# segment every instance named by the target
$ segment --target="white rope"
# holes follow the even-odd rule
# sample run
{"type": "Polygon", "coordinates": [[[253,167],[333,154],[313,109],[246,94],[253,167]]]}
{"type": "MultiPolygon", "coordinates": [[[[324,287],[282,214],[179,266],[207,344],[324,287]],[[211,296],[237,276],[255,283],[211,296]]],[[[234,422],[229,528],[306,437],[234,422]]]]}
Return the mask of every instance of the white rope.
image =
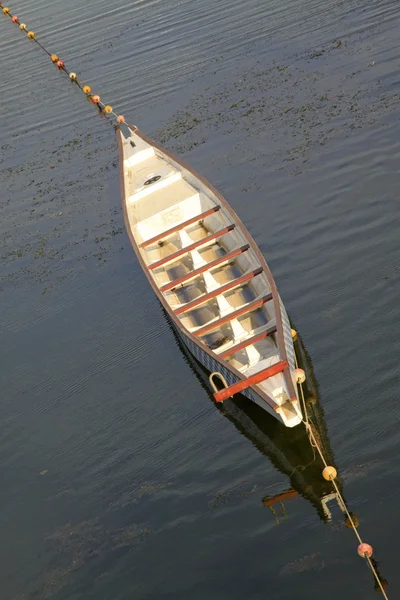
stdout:
{"type": "MultiPolygon", "coordinates": [[[[300,388],[303,408],[304,412],[304,420],[302,420],[306,430],[312,448],[316,448],[325,467],[329,466],[318,443],[308,419],[303,388],[301,381],[297,381],[300,388]]],[[[335,480],[330,475],[330,480],[335,490],[341,509],[345,511],[349,522],[360,544],[364,543],[359,533],[351,515],[346,505],[335,480]]],[[[370,567],[378,584],[383,596],[384,596],[385,600],[389,600],[376,569],[370,557],[365,552],[364,556],[370,567]]],[[[296,369],[298,366],[297,357],[295,352],[295,359],[296,369]]]]}

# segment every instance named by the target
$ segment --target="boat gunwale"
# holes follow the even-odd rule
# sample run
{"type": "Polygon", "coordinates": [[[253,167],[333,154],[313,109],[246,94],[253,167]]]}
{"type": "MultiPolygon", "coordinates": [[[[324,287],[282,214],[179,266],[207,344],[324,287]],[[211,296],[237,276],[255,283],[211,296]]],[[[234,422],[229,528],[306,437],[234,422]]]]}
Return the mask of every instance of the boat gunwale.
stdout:
{"type": "MultiPolygon", "coordinates": [[[[258,259],[270,286],[274,305],[278,347],[281,361],[288,359],[285,346],[279,294],[272,274],[257,244],[236,213],[219,191],[195,170],[155,141],[145,135],[135,126],[127,124],[129,130],[151,146],[157,149],[190,173],[211,191],[232,218],[232,221],[242,233],[246,241],[258,259]]],[[[187,329],[173,311],[159,288],[142,256],[139,246],[134,237],[129,220],[127,208],[127,197],[125,191],[123,135],[119,126],[116,130],[118,146],[120,157],[120,177],[121,197],[124,220],[129,239],[137,257],[141,267],[157,297],[177,329],[201,350],[207,354],[214,360],[230,371],[240,380],[245,380],[246,376],[209,348],[187,329]]],[[[254,385],[249,388],[267,403],[275,411],[280,405],[259,387],[254,385]]],[[[282,372],[289,394],[289,399],[293,400],[297,398],[289,367],[282,372]]]]}

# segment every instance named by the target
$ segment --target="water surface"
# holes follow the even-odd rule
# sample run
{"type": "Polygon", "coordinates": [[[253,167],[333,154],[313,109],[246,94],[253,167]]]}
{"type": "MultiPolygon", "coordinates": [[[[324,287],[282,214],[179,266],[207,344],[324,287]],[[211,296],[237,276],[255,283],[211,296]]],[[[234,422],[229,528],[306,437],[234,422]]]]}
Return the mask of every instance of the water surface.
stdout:
{"type": "MultiPolygon", "coordinates": [[[[4,600],[43,598],[102,599],[278,599],[376,597],[371,574],[356,553],[356,538],[345,528],[339,508],[332,509],[332,521],[326,524],[311,496],[321,488],[314,469],[305,494],[285,503],[286,518],[276,518],[261,500],[291,488],[297,476],[283,467],[299,446],[299,470],[311,460],[298,437],[255,415],[253,420],[228,403],[222,412],[212,402],[201,370],[183,353],[129,246],[120,209],[118,159],[114,132],[40,50],[2,16],[0,103],[1,262],[0,281],[2,403],[0,451],[2,473],[0,579],[4,600]]],[[[254,236],[271,267],[285,303],[312,360],[332,458],[341,473],[344,497],[359,519],[362,536],[375,547],[380,570],[389,581],[389,597],[394,598],[400,585],[396,560],[399,433],[397,428],[400,336],[399,281],[399,29],[400,7],[394,0],[260,1],[163,0],[51,3],[15,0],[10,8],[104,100],[207,177],[223,193],[254,236]]]]}

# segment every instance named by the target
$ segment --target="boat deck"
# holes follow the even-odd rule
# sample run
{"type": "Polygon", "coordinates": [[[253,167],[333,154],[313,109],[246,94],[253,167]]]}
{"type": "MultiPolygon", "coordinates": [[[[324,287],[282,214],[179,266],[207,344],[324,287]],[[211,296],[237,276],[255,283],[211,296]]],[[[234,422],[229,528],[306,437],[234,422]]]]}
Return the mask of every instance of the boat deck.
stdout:
{"type": "MultiPolygon", "coordinates": [[[[208,187],[194,175],[148,144],[140,137],[133,134],[134,147],[128,141],[124,141],[124,179],[126,183],[126,200],[129,223],[143,263],[174,319],[178,319],[181,327],[212,352],[216,358],[227,362],[231,368],[246,378],[282,362],[281,349],[278,338],[281,315],[276,320],[277,298],[264,265],[237,219],[208,187]]],[[[284,407],[287,421],[298,420],[298,413],[293,404],[298,399],[285,383],[285,377],[280,371],[257,383],[260,390],[270,398],[277,407],[284,407]]]]}

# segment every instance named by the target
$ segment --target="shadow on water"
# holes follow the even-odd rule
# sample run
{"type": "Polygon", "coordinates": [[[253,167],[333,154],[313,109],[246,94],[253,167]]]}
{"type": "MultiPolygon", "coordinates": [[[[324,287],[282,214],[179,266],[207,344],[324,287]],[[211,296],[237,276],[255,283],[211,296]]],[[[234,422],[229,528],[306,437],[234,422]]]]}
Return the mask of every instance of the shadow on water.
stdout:
{"type": "MultiPolygon", "coordinates": [[[[305,428],[301,425],[289,429],[260,407],[240,394],[221,403],[215,402],[208,379],[209,373],[191,354],[181,341],[168,317],[167,313],[163,311],[169,323],[178,346],[191,370],[219,412],[230,421],[241,434],[246,437],[261,454],[268,458],[275,468],[289,479],[289,485],[275,494],[262,497],[262,504],[269,509],[278,525],[288,517],[286,503],[301,497],[308,501],[316,511],[322,522],[330,524],[333,520],[333,511],[336,505],[342,513],[345,527],[352,529],[341,500],[330,482],[321,477],[324,465],[317,451],[312,447],[305,428]]],[[[306,381],[303,385],[303,389],[309,421],[327,463],[338,469],[330,442],[319,390],[311,358],[300,336],[296,336],[295,349],[299,367],[306,372],[306,381]]],[[[229,491],[227,495],[220,492],[212,502],[214,506],[227,504],[230,500],[229,491]]],[[[389,583],[381,576],[377,561],[370,559],[385,589],[389,583]]],[[[339,476],[335,481],[347,507],[344,497],[343,481],[339,476]]],[[[359,522],[357,514],[349,511],[354,523],[358,527],[359,522]]],[[[379,585],[373,576],[374,590],[380,591],[379,585]]]]}

